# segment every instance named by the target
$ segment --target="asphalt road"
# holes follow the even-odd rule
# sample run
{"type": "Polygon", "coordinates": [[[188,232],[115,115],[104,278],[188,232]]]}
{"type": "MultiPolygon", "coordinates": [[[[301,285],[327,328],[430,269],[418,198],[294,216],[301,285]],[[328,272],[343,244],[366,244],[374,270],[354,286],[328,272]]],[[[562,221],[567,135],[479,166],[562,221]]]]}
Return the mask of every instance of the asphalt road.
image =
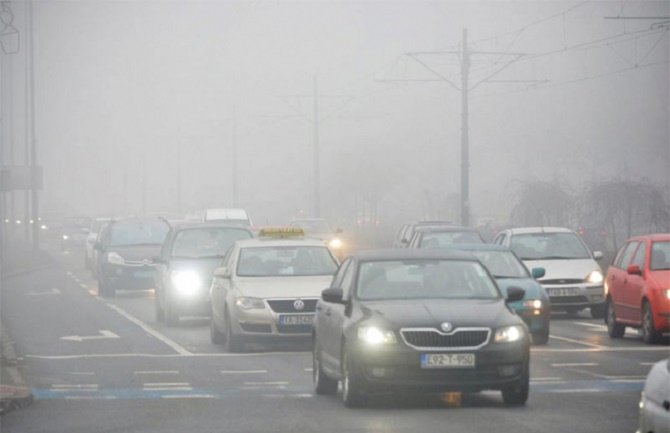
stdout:
{"type": "Polygon", "coordinates": [[[611,341],[601,320],[592,320],[585,314],[575,317],[554,315],[549,345],[532,348],[530,400],[525,407],[505,408],[498,392],[465,395],[459,403],[435,396],[423,398],[378,398],[367,409],[344,409],[337,396],[314,396],[311,386],[311,356],[308,344],[297,344],[290,347],[258,346],[242,354],[228,354],[209,342],[208,321],[201,318],[185,319],[179,327],[168,327],[155,321],[153,292],[121,292],[113,299],[98,298],[96,285],[84,268],[82,252],[64,253],[54,249],[59,266],[4,281],[2,297],[2,320],[14,340],[26,380],[33,388],[35,403],[29,408],[0,417],[0,429],[3,433],[58,432],[321,432],[618,432],[634,432],[637,426],[637,405],[645,376],[653,363],[669,356],[669,346],[646,346],[635,332],[629,330],[624,340],[611,341]]]}

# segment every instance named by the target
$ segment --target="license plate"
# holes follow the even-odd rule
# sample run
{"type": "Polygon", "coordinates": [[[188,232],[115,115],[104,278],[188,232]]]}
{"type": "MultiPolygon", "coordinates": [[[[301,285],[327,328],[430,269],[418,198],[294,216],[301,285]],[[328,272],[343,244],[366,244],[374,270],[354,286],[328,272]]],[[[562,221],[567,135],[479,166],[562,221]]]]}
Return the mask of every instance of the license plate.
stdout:
{"type": "Polygon", "coordinates": [[[475,354],[421,354],[421,368],[429,369],[436,368],[475,368],[475,354]]]}
{"type": "Polygon", "coordinates": [[[579,295],[579,288],[571,287],[567,287],[569,288],[548,288],[547,291],[549,296],[555,297],[570,296],[574,296],[579,295]]]}
{"type": "Polygon", "coordinates": [[[148,278],[153,276],[155,272],[151,271],[135,271],[134,274],[135,277],[140,278],[148,278]]]}
{"type": "Polygon", "coordinates": [[[279,325],[312,325],[314,320],[314,315],[280,315],[279,320],[279,325]]]}

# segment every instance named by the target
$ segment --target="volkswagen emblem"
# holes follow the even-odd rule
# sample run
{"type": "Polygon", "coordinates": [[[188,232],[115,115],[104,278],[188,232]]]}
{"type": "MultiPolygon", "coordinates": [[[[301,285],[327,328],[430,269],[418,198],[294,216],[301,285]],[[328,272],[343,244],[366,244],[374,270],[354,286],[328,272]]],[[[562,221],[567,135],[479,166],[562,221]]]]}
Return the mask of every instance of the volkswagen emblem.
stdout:
{"type": "Polygon", "coordinates": [[[294,301],[293,305],[295,310],[296,310],[300,311],[304,309],[305,305],[304,301],[300,300],[302,299],[297,299],[299,300],[294,301]]]}
{"type": "Polygon", "coordinates": [[[445,322],[441,324],[440,327],[443,332],[447,333],[453,330],[453,326],[452,324],[448,322],[445,322]]]}

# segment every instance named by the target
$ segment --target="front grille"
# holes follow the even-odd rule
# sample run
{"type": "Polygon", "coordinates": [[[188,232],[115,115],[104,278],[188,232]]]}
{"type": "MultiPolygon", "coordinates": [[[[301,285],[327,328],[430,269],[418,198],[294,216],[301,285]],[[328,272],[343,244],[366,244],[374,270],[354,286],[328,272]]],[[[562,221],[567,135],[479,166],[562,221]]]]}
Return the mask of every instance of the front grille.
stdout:
{"type": "Polygon", "coordinates": [[[268,304],[272,310],[277,313],[311,313],[315,312],[316,306],[318,299],[305,299],[297,298],[295,299],[279,299],[267,300],[268,304]],[[304,308],[300,310],[295,308],[295,302],[299,300],[304,303],[304,308]]]}
{"type": "Polygon", "coordinates": [[[574,284],[579,284],[584,282],[584,280],[582,279],[547,279],[543,280],[538,281],[544,285],[553,285],[574,284]]]}
{"type": "Polygon", "coordinates": [[[240,323],[240,327],[241,327],[243,331],[247,332],[260,333],[271,333],[272,329],[270,325],[268,324],[262,324],[244,323],[240,323]]]}
{"type": "Polygon", "coordinates": [[[414,330],[410,329],[401,330],[401,334],[407,345],[417,348],[475,348],[486,344],[489,338],[490,330],[485,328],[471,329],[457,330],[447,336],[434,329],[418,329],[414,330]]]}
{"type": "Polygon", "coordinates": [[[550,297],[551,304],[554,306],[560,304],[584,303],[589,303],[588,298],[584,296],[558,296],[556,297],[550,297]]]}
{"type": "Polygon", "coordinates": [[[312,330],[312,325],[277,325],[277,329],[280,334],[311,334],[312,330]]]}

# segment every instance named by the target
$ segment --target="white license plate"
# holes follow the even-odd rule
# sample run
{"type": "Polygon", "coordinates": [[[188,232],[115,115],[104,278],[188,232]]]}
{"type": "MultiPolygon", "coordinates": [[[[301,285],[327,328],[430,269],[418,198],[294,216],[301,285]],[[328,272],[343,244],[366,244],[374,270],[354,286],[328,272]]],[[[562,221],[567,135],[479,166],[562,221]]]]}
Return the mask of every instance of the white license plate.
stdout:
{"type": "Polygon", "coordinates": [[[441,354],[438,353],[434,354],[421,354],[421,368],[429,369],[434,368],[475,368],[475,354],[441,354]]]}
{"type": "Polygon", "coordinates": [[[312,325],[314,320],[314,315],[280,315],[279,320],[279,325],[312,325]]]}
{"type": "Polygon", "coordinates": [[[571,296],[575,296],[579,295],[579,288],[571,287],[567,287],[569,288],[548,288],[547,291],[549,296],[556,297],[571,296]]]}

